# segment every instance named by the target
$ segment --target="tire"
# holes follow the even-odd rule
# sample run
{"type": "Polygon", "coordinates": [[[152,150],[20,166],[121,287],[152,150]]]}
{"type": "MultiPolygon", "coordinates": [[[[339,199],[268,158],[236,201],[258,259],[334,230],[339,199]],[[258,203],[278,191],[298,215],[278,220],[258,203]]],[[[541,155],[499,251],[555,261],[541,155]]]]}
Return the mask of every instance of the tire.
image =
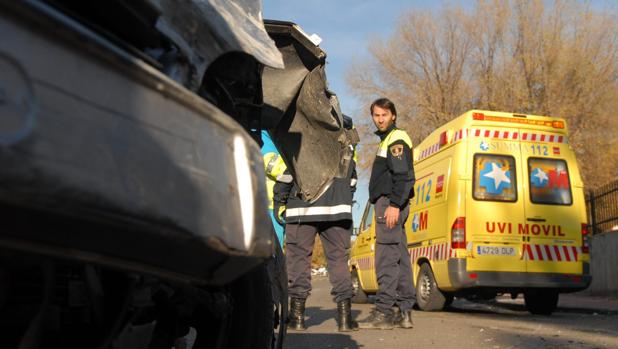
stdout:
{"type": "Polygon", "coordinates": [[[273,257],[243,275],[231,283],[222,287],[228,292],[214,305],[220,307],[223,314],[214,317],[211,309],[198,316],[197,337],[193,349],[227,348],[242,349],[282,349],[287,331],[287,275],[285,267],[285,258],[278,244],[273,257]]]}
{"type": "Polygon", "coordinates": [[[419,308],[424,311],[439,311],[443,309],[446,303],[446,297],[438,288],[432,270],[428,263],[425,263],[421,265],[416,285],[417,303],[419,308]]]}
{"type": "Polygon", "coordinates": [[[272,297],[272,292],[265,265],[260,265],[250,272],[240,278],[231,285],[232,307],[232,313],[230,319],[230,325],[227,330],[227,348],[247,349],[251,348],[268,349],[272,348],[273,338],[274,335],[273,330],[276,317],[273,310],[275,306],[272,297]]]}
{"type": "Polygon", "coordinates": [[[288,283],[285,256],[280,245],[277,245],[275,252],[275,256],[271,259],[267,265],[267,269],[270,281],[275,312],[275,318],[272,348],[275,349],[283,349],[284,342],[287,332],[288,306],[288,300],[287,285],[288,283]]]}
{"type": "Polygon", "coordinates": [[[544,289],[537,289],[535,290],[527,290],[524,294],[525,305],[529,312],[533,314],[540,315],[550,315],[556,310],[559,298],[559,294],[557,291],[544,289]]]}
{"type": "Polygon", "coordinates": [[[288,305],[287,282],[287,274],[285,266],[285,258],[281,247],[277,244],[274,257],[237,280],[232,286],[233,310],[231,325],[227,334],[227,348],[243,349],[282,349],[287,330],[288,305]]]}
{"type": "Polygon", "coordinates": [[[362,288],[358,274],[357,270],[353,269],[351,272],[351,277],[354,294],[354,295],[351,299],[352,304],[353,303],[360,304],[364,304],[368,302],[368,296],[362,288]]]}

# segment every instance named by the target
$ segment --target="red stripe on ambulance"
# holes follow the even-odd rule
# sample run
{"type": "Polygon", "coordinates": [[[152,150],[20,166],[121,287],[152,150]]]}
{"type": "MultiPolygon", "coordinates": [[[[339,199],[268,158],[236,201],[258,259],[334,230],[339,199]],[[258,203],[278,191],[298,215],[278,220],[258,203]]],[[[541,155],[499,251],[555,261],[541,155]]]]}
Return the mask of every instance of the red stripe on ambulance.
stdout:
{"type": "Polygon", "coordinates": [[[527,244],[523,248],[524,252],[522,257],[532,261],[559,261],[575,262],[578,260],[579,248],[574,246],[570,246],[562,245],[563,246],[551,245],[527,244]]]}

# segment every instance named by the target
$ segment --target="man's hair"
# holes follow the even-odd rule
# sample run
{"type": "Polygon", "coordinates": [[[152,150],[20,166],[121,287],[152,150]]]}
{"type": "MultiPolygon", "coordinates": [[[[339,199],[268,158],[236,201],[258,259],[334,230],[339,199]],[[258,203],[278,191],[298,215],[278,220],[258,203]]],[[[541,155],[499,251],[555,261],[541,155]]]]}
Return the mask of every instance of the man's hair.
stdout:
{"type": "Polygon", "coordinates": [[[392,114],[396,116],[397,114],[395,106],[393,102],[387,98],[378,98],[371,104],[370,108],[370,112],[373,116],[373,112],[374,106],[377,106],[384,109],[389,109],[392,114]]]}

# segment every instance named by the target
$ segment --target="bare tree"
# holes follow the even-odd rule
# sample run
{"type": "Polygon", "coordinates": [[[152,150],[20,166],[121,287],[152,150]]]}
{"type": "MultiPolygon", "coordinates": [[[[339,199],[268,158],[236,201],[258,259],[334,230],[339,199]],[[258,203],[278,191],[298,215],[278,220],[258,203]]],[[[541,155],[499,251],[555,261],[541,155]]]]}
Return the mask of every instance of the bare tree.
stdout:
{"type": "Polygon", "coordinates": [[[416,143],[428,135],[432,130],[471,108],[477,108],[562,117],[567,120],[570,131],[570,142],[578,156],[586,184],[596,186],[618,175],[618,150],[614,135],[618,130],[618,121],[614,115],[618,102],[618,34],[617,15],[614,11],[594,12],[588,4],[570,0],[556,0],[551,3],[541,0],[478,0],[475,7],[469,11],[447,6],[437,13],[411,12],[402,16],[393,35],[387,41],[373,40],[369,43],[370,60],[353,65],[347,76],[348,85],[360,97],[370,101],[377,96],[387,96],[395,101],[400,109],[399,126],[408,130],[416,143]]]}

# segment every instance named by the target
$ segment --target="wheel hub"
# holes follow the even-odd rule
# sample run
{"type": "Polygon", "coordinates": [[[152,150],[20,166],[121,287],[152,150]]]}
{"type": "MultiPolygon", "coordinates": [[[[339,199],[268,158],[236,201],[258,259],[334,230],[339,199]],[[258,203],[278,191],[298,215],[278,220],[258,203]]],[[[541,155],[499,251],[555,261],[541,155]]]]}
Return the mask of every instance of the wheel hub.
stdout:
{"type": "Polygon", "coordinates": [[[420,285],[420,297],[424,300],[425,300],[429,299],[430,295],[431,281],[428,275],[424,274],[421,276],[420,285]]]}

